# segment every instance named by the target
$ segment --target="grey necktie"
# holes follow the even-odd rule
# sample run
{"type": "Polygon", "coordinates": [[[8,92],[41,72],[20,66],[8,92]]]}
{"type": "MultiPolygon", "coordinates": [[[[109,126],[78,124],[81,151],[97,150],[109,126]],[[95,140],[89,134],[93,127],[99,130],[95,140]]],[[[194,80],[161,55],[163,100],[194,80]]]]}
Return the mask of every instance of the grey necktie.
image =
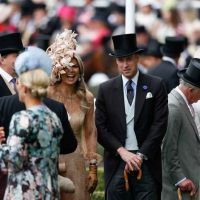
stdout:
{"type": "Polygon", "coordinates": [[[132,86],[133,81],[131,80],[130,79],[127,83],[127,98],[130,105],[131,105],[134,97],[134,90],[132,86]]]}

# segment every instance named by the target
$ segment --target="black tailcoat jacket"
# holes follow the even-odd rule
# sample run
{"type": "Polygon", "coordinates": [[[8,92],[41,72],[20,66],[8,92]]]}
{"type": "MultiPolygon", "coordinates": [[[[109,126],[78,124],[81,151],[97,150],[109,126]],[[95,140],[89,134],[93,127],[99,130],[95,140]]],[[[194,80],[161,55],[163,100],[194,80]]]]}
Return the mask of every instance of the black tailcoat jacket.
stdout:
{"type": "Polygon", "coordinates": [[[10,90],[6,84],[4,80],[0,74],[0,97],[12,95],[11,91],[10,90]]]}
{"type": "MultiPolygon", "coordinates": [[[[149,167],[155,179],[161,187],[162,178],[161,169],[161,143],[167,128],[168,111],[167,98],[167,93],[163,82],[158,78],[143,74],[140,71],[138,79],[135,104],[134,125],[133,129],[134,129],[138,143],[139,151],[148,157],[148,161],[145,161],[149,167]]],[[[98,141],[104,148],[104,165],[105,181],[106,189],[120,162],[120,157],[117,153],[117,149],[122,146],[125,146],[126,134],[126,119],[123,88],[122,77],[118,76],[100,85],[96,102],[96,123],[98,134],[98,141]]]]}
{"type": "Polygon", "coordinates": [[[159,65],[154,68],[150,69],[148,72],[148,74],[162,78],[165,84],[167,91],[167,93],[170,93],[172,89],[174,89],[177,85],[178,87],[179,82],[179,78],[177,74],[178,70],[177,70],[175,65],[172,62],[163,60],[159,65]]]}
{"type": "MultiPolygon", "coordinates": [[[[51,99],[47,98],[46,97],[43,101],[45,105],[55,113],[56,113],[60,120],[62,124],[64,132],[63,136],[61,140],[60,148],[61,154],[71,153],[75,150],[77,146],[77,142],[74,135],[71,127],[69,123],[67,113],[65,108],[63,104],[51,99]]],[[[0,99],[0,126],[3,126],[5,129],[6,137],[8,136],[9,132],[9,126],[11,119],[12,115],[17,112],[23,110],[25,110],[25,105],[19,101],[18,95],[12,95],[8,96],[2,97],[0,99]]]]}

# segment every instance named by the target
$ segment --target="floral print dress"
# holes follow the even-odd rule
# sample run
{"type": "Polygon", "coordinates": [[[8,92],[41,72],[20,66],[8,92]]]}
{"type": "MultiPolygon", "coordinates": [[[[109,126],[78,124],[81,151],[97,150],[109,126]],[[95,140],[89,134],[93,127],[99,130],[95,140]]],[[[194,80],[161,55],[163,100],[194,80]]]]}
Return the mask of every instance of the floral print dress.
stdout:
{"type": "Polygon", "coordinates": [[[15,113],[12,118],[9,130],[9,136],[7,140],[7,144],[0,145],[0,170],[8,169],[8,181],[4,200],[55,200],[59,199],[58,178],[58,173],[57,169],[59,152],[60,151],[59,146],[60,141],[63,132],[61,123],[57,116],[44,105],[37,106],[34,106],[29,109],[15,113]]]}

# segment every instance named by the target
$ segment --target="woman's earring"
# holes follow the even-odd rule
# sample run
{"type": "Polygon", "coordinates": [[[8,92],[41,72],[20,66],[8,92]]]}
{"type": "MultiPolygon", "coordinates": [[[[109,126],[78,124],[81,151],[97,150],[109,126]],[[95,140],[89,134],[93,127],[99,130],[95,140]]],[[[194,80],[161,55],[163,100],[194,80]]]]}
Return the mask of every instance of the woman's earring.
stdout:
{"type": "Polygon", "coordinates": [[[79,83],[81,81],[81,77],[79,77],[78,79],[79,83]]]}

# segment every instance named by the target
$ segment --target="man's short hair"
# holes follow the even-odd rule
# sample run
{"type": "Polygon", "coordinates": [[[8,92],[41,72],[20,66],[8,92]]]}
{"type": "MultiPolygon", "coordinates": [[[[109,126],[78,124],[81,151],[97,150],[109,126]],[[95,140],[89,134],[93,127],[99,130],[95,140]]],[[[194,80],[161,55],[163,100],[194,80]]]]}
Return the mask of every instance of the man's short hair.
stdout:
{"type": "Polygon", "coordinates": [[[197,90],[198,89],[199,91],[200,88],[193,85],[189,83],[182,79],[180,79],[180,84],[186,87],[191,88],[197,90]]]}

